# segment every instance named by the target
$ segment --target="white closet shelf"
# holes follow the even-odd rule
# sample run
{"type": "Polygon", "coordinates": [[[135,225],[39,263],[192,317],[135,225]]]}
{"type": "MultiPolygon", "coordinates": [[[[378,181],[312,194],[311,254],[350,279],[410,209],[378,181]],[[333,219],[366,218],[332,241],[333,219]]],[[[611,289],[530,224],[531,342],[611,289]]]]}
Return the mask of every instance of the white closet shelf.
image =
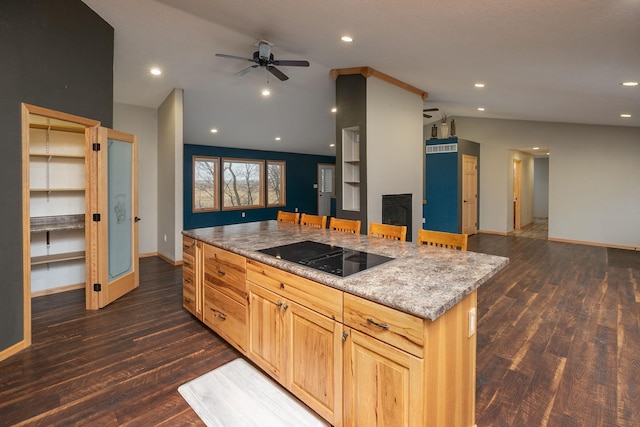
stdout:
{"type": "Polygon", "coordinates": [[[85,259],[85,251],[78,251],[76,252],[71,252],[31,257],[31,265],[37,265],[77,260],[85,259]]]}

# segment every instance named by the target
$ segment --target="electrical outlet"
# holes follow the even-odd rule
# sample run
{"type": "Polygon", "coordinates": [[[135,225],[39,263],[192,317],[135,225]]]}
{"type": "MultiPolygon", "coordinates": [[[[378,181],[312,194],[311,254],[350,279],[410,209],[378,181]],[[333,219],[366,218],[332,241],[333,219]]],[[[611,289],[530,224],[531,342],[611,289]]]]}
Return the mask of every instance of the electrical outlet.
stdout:
{"type": "Polygon", "coordinates": [[[422,218],[422,224],[425,224],[426,222],[426,218],[422,218]]]}
{"type": "Polygon", "coordinates": [[[469,322],[468,337],[472,337],[475,334],[476,330],[476,325],[477,321],[476,316],[476,308],[474,307],[469,310],[469,322]]]}
{"type": "Polygon", "coordinates": [[[295,214],[296,213],[298,212],[298,208],[296,207],[294,210],[295,214]]]}
{"type": "Polygon", "coordinates": [[[241,215],[242,218],[245,218],[246,215],[245,212],[242,212],[241,215]]]}
{"type": "Polygon", "coordinates": [[[164,234],[164,242],[167,242],[167,236],[168,235],[164,234]]]}

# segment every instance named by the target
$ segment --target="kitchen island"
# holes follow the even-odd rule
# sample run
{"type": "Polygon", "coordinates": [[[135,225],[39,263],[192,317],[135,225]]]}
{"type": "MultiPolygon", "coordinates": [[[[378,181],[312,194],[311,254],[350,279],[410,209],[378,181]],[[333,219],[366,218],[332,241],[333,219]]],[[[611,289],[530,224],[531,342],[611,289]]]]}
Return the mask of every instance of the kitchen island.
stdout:
{"type": "Polygon", "coordinates": [[[184,231],[183,306],[333,425],[473,426],[475,418],[476,289],[508,263],[508,259],[479,253],[454,251],[368,237],[269,221],[184,231]],[[303,241],[312,241],[389,257],[393,260],[343,278],[259,252],[264,249],[303,241]]]}

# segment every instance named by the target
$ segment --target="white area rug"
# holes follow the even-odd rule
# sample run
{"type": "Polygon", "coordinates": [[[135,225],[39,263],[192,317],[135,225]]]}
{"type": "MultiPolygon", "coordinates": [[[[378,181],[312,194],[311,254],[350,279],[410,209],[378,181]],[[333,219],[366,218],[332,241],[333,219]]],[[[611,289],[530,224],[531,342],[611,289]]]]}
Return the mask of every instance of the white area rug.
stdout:
{"type": "Polygon", "coordinates": [[[224,365],[179,387],[178,391],[194,410],[207,426],[224,427],[293,427],[320,426],[325,427],[329,425],[275,382],[243,359],[239,358],[224,365]]]}

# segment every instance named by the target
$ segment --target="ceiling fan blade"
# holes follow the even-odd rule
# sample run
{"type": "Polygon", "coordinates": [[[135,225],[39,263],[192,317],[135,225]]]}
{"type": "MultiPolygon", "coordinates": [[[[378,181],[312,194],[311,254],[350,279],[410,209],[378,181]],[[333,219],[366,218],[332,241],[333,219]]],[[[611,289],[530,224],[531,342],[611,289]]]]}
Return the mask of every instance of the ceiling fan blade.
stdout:
{"type": "Polygon", "coordinates": [[[269,65],[268,67],[267,65],[267,70],[275,76],[280,80],[283,81],[288,80],[288,76],[287,76],[282,72],[278,69],[273,66],[269,65]]]}
{"type": "Polygon", "coordinates": [[[280,66],[292,66],[305,67],[309,67],[309,62],[305,60],[273,60],[272,64],[280,66]]]}
{"type": "Polygon", "coordinates": [[[237,77],[243,76],[253,69],[258,67],[258,65],[252,65],[241,70],[234,74],[234,76],[239,76],[237,77]]]}
{"type": "Polygon", "coordinates": [[[437,111],[440,109],[438,108],[429,108],[427,109],[423,109],[423,112],[426,112],[437,111]]]}
{"type": "Polygon", "coordinates": [[[433,116],[427,114],[423,114],[424,118],[432,118],[433,116]]]}
{"type": "Polygon", "coordinates": [[[255,60],[248,58],[231,55],[223,54],[215,54],[215,56],[220,57],[232,59],[247,61],[249,61],[253,62],[255,60]]]}

